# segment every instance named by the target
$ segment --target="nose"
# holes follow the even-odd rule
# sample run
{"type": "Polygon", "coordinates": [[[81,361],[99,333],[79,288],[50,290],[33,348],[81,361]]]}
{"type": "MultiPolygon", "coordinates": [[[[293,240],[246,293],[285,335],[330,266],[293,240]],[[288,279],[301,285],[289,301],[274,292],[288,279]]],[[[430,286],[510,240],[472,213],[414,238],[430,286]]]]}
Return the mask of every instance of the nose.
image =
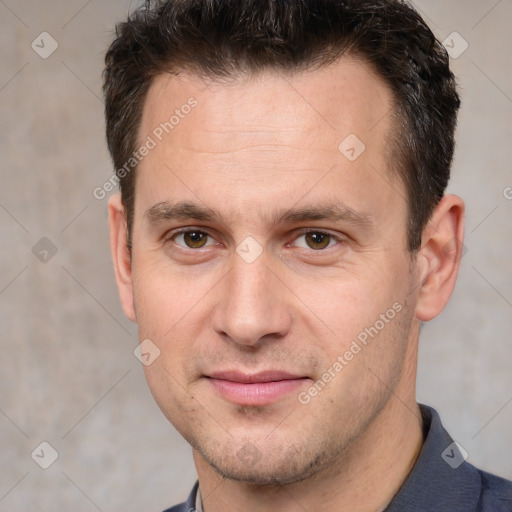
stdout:
{"type": "Polygon", "coordinates": [[[252,263],[248,263],[234,253],[233,258],[233,266],[217,289],[217,303],[212,318],[213,328],[217,334],[230,341],[242,346],[255,348],[264,343],[284,338],[290,330],[292,321],[291,304],[287,302],[287,287],[274,271],[266,264],[266,259],[262,256],[252,263]]]}

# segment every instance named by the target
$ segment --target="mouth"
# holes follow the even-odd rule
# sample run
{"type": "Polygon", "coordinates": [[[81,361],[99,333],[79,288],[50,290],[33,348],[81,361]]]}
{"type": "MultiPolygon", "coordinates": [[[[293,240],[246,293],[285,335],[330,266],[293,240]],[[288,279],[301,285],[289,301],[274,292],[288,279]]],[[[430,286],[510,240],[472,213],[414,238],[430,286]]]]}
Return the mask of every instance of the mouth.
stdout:
{"type": "Polygon", "coordinates": [[[237,371],[215,372],[209,375],[205,376],[212,388],[226,400],[237,405],[252,406],[260,406],[272,404],[296,391],[307,382],[311,380],[307,377],[293,374],[277,370],[271,370],[253,374],[249,374],[237,371]]]}

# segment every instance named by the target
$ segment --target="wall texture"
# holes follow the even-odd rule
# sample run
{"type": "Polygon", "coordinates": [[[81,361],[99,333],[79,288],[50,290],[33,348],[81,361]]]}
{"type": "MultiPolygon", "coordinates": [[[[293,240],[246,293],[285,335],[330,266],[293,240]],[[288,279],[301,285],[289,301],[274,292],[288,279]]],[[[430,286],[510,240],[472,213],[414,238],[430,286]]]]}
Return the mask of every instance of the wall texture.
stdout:
{"type": "MultiPolygon", "coordinates": [[[[124,318],[118,302],[108,248],[106,200],[96,200],[91,192],[111,175],[110,162],[105,148],[101,88],[102,59],[116,21],[123,19],[136,2],[88,0],[0,0],[0,178],[0,511],[17,512],[65,510],[117,512],[158,511],[184,498],[196,478],[189,447],[165,420],[146,387],[139,361],[132,355],[137,342],[136,328],[124,318]]],[[[512,173],[509,154],[512,137],[512,79],[510,63],[512,3],[508,0],[419,0],[415,3],[440,39],[448,42],[464,103],[460,119],[457,154],[450,190],[463,196],[467,203],[466,252],[454,297],[444,313],[422,329],[417,400],[436,406],[453,437],[469,452],[469,461],[512,479],[512,345],[511,341],[512,321],[512,173]]]]}

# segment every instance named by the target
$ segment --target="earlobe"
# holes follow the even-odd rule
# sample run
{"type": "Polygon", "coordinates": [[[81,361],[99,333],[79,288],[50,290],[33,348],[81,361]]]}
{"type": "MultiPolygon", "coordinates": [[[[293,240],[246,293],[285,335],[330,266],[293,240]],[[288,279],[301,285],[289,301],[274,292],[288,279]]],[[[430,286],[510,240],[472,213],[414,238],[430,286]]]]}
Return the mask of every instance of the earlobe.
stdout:
{"type": "Polygon", "coordinates": [[[416,317],[422,321],[429,321],[436,317],[445,307],[454,289],[463,252],[464,228],[464,202],[460,197],[453,195],[444,196],[434,211],[430,221],[423,233],[422,246],[417,257],[419,274],[418,273],[420,288],[416,309],[416,317]]]}
{"type": "Polygon", "coordinates": [[[122,203],[120,194],[116,194],[110,197],[108,205],[109,211],[110,243],[116,280],[121,303],[122,307],[127,317],[134,322],[136,321],[132,278],[131,255],[127,245],[127,228],[124,207],[122,203]]]}

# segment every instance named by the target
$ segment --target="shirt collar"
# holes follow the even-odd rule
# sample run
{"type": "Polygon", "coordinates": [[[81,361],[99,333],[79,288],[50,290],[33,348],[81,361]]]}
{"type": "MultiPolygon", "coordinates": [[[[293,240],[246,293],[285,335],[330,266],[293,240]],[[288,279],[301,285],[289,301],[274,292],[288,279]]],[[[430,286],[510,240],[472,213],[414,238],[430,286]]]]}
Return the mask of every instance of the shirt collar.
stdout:
{"type": "Polygon", "coordinates": [[[196,497],[195,506],[196,512],[204,512],[203,509],[202,498],[200,489],[198,486],[196,497]]]}
{"type": "Polygon", "coordinates": [[[479,499],[481,483],[479,474],[475,467],[466,462],[461,452],[444,428],[437,412],[433,409],[424,405],[420,405],[424,425],[425,441],[417,461],[406,481],[385,511],[390,512],[401,512],[405,510],[413,510],[420,511],[429,510],[457,512],[465,512],[475,509],[479,499]]]}

